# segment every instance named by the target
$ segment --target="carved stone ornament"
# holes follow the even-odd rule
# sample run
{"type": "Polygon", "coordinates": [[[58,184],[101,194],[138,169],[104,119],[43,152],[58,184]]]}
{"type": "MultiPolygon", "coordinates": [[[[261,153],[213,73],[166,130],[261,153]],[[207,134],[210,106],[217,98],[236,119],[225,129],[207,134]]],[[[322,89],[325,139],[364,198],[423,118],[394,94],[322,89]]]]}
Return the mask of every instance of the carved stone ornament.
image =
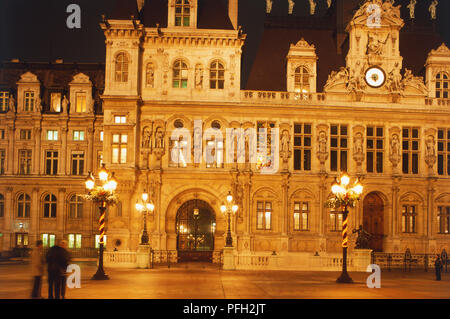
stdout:
{"type": "Polygon", "coordinates": [[[16,112],[16,105],[14,97],[11,93],[9,99],[8,112],[16,112]]]}
{"type": "Polygon", "coordinates": [[[429,169],[432,169],[435,164],[437,159],[436,154],[436,150],[435,139],[433,135],[429,135],[426,139],[426,150],[425,161],[429,169]]]}
{"type": "Polygon", "coordinates": [[[315,13],[316,8],[317,4],[316,4],[315,0],[309,0],[310,8],[310,15],[314,15],[315,13]]]}
{"type": "Polygon", "coordinates": [[[417,0],[410,0],[410,2],[407,6],[408,10],[409,8],[410,17],[411,19],[415,19],[415,9],[417,2],[417,0]]]}
{"type": "Polygon", "coordinates": [[[429,7],[429,9],[430,15],[432,20],[436,20],[437,16],[436,11],[437,13],[438,0],[433,0],[429,7]]]}
{"type": "Polygon", "coordinates": [[[322,125],[323,126],[318,127],[319,134],[318,135],[317,140],[318,144],[317,157],[318,158],[321,165],[321,171],[325,171],[325,162],[328,158],[329,154],[327,148],[327,142],[328,138],[326,133],[328,128],[327,127],[322,125]]]}
{"type": "Polygon", "coordinates": [[[290,11],[287,13],[291,14],[293,13],[294,5],[295,7],[295,2],[292,0],[288,0],[289,8],[288,10],[290,11]]]}
{"type": "Polygon", "coordinates": [[[269,14],[271,13],[272,9],[273,1],[271,0],[266,0],[266,13],[269,14]]]}
{"type": "Polygon", "coordinates": [[[394,168],[396,168],[400,162],[401,158],[400,139],[400,134],[399,132],[395,132],[391,135],[390,142],[390,154],[389,158],[394,168]]]}
{"type": "Polygon", "coordinates": [[[358,132],[354,137],[354,144],[353,153],[353,157],[358,166],[362,166],[361,165],[364,160],[365,156],[364,157],[363,140],[363,134],[360,132],[358,132]]]}

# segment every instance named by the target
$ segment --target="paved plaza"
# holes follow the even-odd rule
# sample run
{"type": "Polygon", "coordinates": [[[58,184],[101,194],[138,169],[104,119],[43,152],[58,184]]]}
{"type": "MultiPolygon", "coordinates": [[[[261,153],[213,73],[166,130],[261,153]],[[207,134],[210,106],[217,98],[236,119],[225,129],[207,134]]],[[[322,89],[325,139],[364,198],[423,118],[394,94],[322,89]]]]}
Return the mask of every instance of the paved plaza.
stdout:
{"type": "MultiPolygon", "coordinates": [[[[96,270],[95,262],[77,262],[81,269],[81,289],[68,289],[66,298],[71,299],[281,299],[348,299],[352,298],[375,299],[431,299],[450,298],[450,273],[444,273],[441,282],[435,281],[434,272],[415,271],[410,273],[398,272],[383,272],[381,276],[381,289],[367,289],[366,280],[370,273],[349,273],[356,283],[352,284],[337,284],[335,281],[339,274],[338,272],[257,271],[222,271],[217,265],[198,263],[185,263],[151,269],[116,269],[106,268],[106,272],[111,278],[107,281],[94,281],[90,279],[96,270]]],[[[28,299],[31,287],[30,265],[23,262],[14,264],[0,263],[0,299],[28,299]]],[[[45,277],[42,289],[43,297],[47,297],[47,285],[45,277]]]]}

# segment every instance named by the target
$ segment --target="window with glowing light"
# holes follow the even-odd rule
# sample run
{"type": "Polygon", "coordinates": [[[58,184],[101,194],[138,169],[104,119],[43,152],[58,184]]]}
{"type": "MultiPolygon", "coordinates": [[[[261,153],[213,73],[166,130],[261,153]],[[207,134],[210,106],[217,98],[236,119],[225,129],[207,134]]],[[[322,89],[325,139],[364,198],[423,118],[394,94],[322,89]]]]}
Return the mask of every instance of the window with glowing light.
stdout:
{"type": "Polygon", "coordinates": [[[116,55],[115,64],[115,82],[119,82],[123,83],[128,82],[128,75],[129,61],[128,56],[124,53],[120,53],[116,55]]]}
{"type": "Polygon", "coordinates": [[[81,247],[82,239],[82,235],[80,234],[69,234],[68,237],[68,248],[71,249],[80,249],[81,247]]]}
{"type": "Polygon", "coordinates": [[[61,93],[51,93],[50,98],[50,112],[60,112],[61,110],[61,93]]]}
{"type": "Polygon", "coordinates": [[[31,174],[32,158],[32,150],[19,150],[19,174],[23,175],[27,175],[31,174]]]}
{"type": "Polygon", "coordinates": [[[342,211],[341,211],[337,209],[331,209],[330,212],[330,231],[335,232],[342,231],[343,215],[342,211]]]}
{"type": "Polygon", "coordinates": [[[417,208],[417,206],[413,205],[412,205],[403,205],[402,210],[402,232],[405,233],[415,233],[416,231],[417,208]]]}
{"type": "MultiPolygon", "coordinates": [[[[100,239],[100,235],[96,235],[95,238],[95,247],[97,250],[100,246],[100,242],[99,244],[100,239]]],[[[107,241],[107,237],[105,234],[103,237],[104,246],[106,246],[107,241]]]]}
{"type": "Polygon", "coordinates": [[[33,111],[35,96],[34,92],[30,91],[26,91],[25,93],[24,91],[24,111],[29,112],[33,111]]]}
{"type": "Polygon", "coordinates": [[[436,75],[436,98],[440,98],[447,99],[449,98],[449,82],[450,82],[448,74],[444,72],[441,72],[436,75]]]}
{"type": "Polygon", "coordinates": [[[78,113],[82,113],[86,112],[86,106],[87,100],[86,102],[87,97],[85,92],[77,92],[76,95],[76,105],[75,112],[78,113]]]}
{"type": "Polygon", "coordinates": [[[48,248],[55,246],[56,238],[55,234],[51,234],[45,233],[46,234],[42,234],[41,237],[43,243],[43,247],[48,248]]]}
{"type": "Polygon", "coordinates": [[[9,92],[5,91],[0,91],[0,112],[4,112],[8,111],[9,107],[9,100],[10,96],[9,92]]]}
{"type": "Polygon", "coordinates": [[[271,230],[272,224],[271,226],[272,210],[272,202],[264,201],[257,201],[257,220],[256,229],[259,230],[271,230]]]}
{"type": "Polygon", "coordinates": [[[309,229],[309,202],[295,202],[294,205],[293,223],[293,227],[294,231],[308,231],[309,229]]]}
{"type": "Polygon", "coordinates": [[[128,141],[127,134],[113,134],[112,155],[112,163],[115,164],[125,164],[127,161],[127,145],[128,141]]]}
{"type": "Polygon", "coordinates": [[[187,149],[188,143],[187,141],[182,138],[184,137],[180,135],[178,139],[179,140],[174,140],[170,139],[169,142],[169,147],[171,151],[170,155],[170,159],[169,166],[172,167],[178,167],[180,168],[187,167],[186,156],[187,149]]]}
{"type": "Polygon", "coordinates": [[[294,91],[301,94],[305,94],[305,98],[310,91],[309,77],[310,77],[309,73],[306,67],[302,66],[300,66],[295,69],[294,74],[294,91]]]}
{"type": "Polygon", "coordinates": [[[439,206],[438,209],[437,222],[439,226],[439,233],[442,234],[449,234],[450,232],[450,206],[439,206]]]}
{"type": "Polygon", "coordinates": [[[173,88],[187,88],[188,82],[188,68],[186,62],[182,60],[176,60],[173,66],[173,88]]]}

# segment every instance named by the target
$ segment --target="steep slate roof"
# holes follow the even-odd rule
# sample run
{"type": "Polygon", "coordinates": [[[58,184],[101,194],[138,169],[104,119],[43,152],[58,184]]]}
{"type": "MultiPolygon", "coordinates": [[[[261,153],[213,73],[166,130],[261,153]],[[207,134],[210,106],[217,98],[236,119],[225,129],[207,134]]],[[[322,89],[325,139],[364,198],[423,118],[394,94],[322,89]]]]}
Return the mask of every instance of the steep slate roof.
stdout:
{"type": "MultiPolygon", "coordinates": [[[[348,39],[341,44],[341,54],[337,51],[338,42],[336,34],[344,31],[346,26],[352,17],[354,10],[359,8],[359,0],[333,0],[333,6],[329,9],[320,6],[321,2],[326,5],[325,1],[318,2],[315,16],[309,16],[309,6],[308,1],[298,1],[291,16],[287,14],[288,10],[287,1],[279,0],[273,4],[271,15],[267,15],[262,39],[247,82],[244,88],[250,90],[263,90],[286,91],[286,77],[287,55],[291,44],[296,44],[302,37],[310,44],[315,46],[318,58],[317,65],[317,91],[321,93],[331,71],[336,70],[345,65],[345,60],[348,50],[348,39]]],[[[405,25],[400,33],[400,52],[403,57],[403,67],[412,70],[414,74],[424,76],[424,66],[428,54],[432,49],[436,49],[443,41],[430,17],[428,10],[429,3],[417,2],[421,4],[416,7],[416,18],[413,23],[409,16],[409,10],[406,6],[410,0],[401,0],[395,2],[402,5],[401,11],[402,17],[405,21],[405,25]]]]}
{"type": "Polygon", "coordinates": [[[101,111],[101,101],[100,96],[103,92],[105,79],[105,65],[101,63],[40,63],[8,62],[0,63],[0,89],[12,92],[16,97],[17,86],[16,82],[20,80],[22,73],[30,72],[36,75],[41,84],[41,97],[44,104],[44,111],[48,110],[50,93],[52,91],[61,92],[65,95],[69,96],[69,83],[73,80],[73,76],[79,73],[83,73],[88,76],[93,86],[93,96],[96,103],[95,107],[97,111],[101,111]]]}

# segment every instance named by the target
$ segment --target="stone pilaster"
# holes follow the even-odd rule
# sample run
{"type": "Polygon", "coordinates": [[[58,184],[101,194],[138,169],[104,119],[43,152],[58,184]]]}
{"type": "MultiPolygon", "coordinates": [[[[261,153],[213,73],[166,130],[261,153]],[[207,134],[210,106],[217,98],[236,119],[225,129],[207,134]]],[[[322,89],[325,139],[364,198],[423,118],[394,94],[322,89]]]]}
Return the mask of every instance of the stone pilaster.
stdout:
{"type": "Polygon", "coordinates": [[[66,127],[61,127],[61,147],[59,164],[60,164],[58,168],[58,175],[66,175],[67,173],[66,169],[67,163],[67,140],[68,128],[66,127]]]}
{"type": "Polygon", "coordinates": [[[15,173],[14,166],[14,161],[18,161],[14,153],[15,133],[15,129],[14,125],[10,125],[7,129],[8,129],[8,147],[6,171],[5,170],[6,175],[11,175],[15,173]]]}
{"type": "Polygon", "coordinates": [[[35,242],[39,236],[40,227],[39,223],[40,217],[40,209],[41,205],[39,195],[39,188],[35,187],[32,189],[31,200],[30,218],[29,237],[29,243],[31,244],[35,242]]]}
{"type": "Polygon", "coordinates": [[[66,189],[64,188],[59,188],[58,191],[57,213],[57,233],[61,235],[57,237],[63,238],[64,237],[65,227],[65,222],[66,214],[65,203],[66,189]]]}
{"type": "Polygon", "coordinates": [[[33,153],[33,164],[32,173],[36,175],[38,174],[42,174],[41,169],[41,142],[42,128],[40,127],[35,127],[34,130],[35,143],[35,147],[33,153]]]}
{"type": "Polygon", "coordinates": [[[93,164],[95,156],[94,155],[94,132],[95,132],[93,128],[88,128],[87,131],[87,139],[88,145],[86,157],[86,165],[88,173],[89,171],[92,172],[93,170],[93,164]]]}

